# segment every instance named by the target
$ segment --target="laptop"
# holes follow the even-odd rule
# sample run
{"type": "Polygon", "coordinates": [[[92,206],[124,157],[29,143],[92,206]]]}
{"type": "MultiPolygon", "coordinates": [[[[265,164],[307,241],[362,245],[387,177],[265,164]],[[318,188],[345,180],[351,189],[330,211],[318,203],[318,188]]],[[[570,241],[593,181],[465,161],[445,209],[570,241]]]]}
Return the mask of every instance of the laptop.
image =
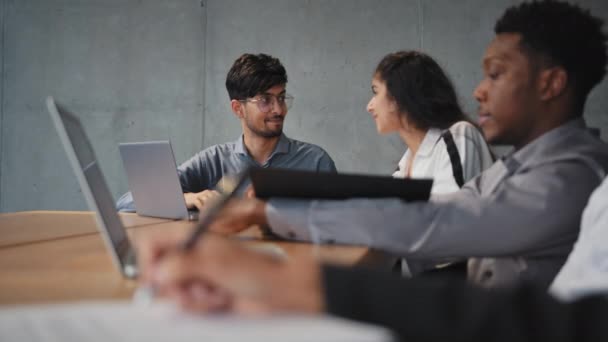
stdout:
{"type": "MultiPolygon", "coordinates": [[[[89,140],[79,119],[50,96],[46,100],[47,108],[77,178],[83,194],[90,209],[95,212],[98,229],[111,256],[114,264],[126,278],[137,278],[138,271],[135,251],[117,214],[112,196],[106,183],[89,140]]],[[[216,215],[231,198],[242,191],[247,183],[248,172],[246,171],[231,180],[223,183],[222,195],[208,207],[198,224],[198,229],[206,227],[212,222],[216,215]]]]}
{"type": "Polygon", "coordinates": [[[398,198],[405,201],[425,201],[429,200],[433,179],[404,179],[387,176],[379,176],[355,174],[342,174],[295,170],[285,169],[257,168],[250,170],[250,176],[256,196],[263,199],[274,197],[281,197],[307,199],[330,199],[335,200],[360,197],[371,198],[398,198]]]}
{"type": "Polygon", "coordinates": [[[85,199],[90,209],[94,211],[98,228],[111,255],[114,264],[126,278],[137,278],[136,258],[134,249],[127,236],[126,231],[116,211],[113,198],[104,178],[89,140],[78,117],[68,111],[65,107],[54,101],[53,97],[49,96],[46,101],[47,108],[71,165],[75,173],[85,199]]]}
{"type": "Polygon", "coordinates": [[[138,215],[174,219],[198,220],[198,210],[188,210],[178,176],[173,151],[169,141],[151,141],[145,142],[123,143],[119,144],[120,153],[127,176],[128,182],[138,215]]]}

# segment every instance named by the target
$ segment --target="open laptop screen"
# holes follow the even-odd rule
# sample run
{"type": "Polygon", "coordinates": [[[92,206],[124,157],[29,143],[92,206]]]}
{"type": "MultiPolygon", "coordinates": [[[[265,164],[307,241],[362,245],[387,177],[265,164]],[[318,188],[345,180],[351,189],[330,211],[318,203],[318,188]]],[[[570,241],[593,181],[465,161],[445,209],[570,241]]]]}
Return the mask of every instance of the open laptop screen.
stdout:
{"type": "Polygon", "coordinates": [[[99,228],[106,227],[101,233],[109,238],[116,251],[123,251],[129,244],[125,231],[115,209],[114,201],[103,176],[93,150],[79,119],[62,106],[49,97],[46,102],[67,154],[75,172],[86,200],[90,209],[96,212],[99,228]]]}
{"type": "Polygon", "coordinates": [[[182,219],[190,217],[184,198],[170,141],[148,141],[146,142],[120,143],[119,148],[129,185],[138,215],[176,219],[182,219]]]}

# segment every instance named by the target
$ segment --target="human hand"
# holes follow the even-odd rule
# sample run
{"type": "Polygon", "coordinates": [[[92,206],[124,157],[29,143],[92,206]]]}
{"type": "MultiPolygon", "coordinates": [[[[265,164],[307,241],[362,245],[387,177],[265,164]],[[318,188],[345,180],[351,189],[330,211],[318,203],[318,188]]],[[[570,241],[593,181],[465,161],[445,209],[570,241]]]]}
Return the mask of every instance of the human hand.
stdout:
{"type": "Polygon", "coordinates": [[[246,198],[253,199],[251,198],[256,198],[255,190],[254,189],[252,185],[249,185],[245,191],[244,196],[246,198]]]}
{"type": "Polygon", "coordinates": [[[261,200],[253,198],[249,199],[241,198],[232,198],[218,214],[209,228],[210,231],[221,234],[234,234],[249,228],[254,225],[267,225],[267,220],[265,212],[266,203],[261,200]]]}
{"type": "Polygon", "coordinates": [[[184,193],[184,198],[188,209],[196,208],[200,211],[203,211],[205,206],[218,197],[221,194],[217,191],[213,190],[206,190],[196,193],[184,193]]]}
{"type": "Polygon", "coordinates": [[[136,251],[138,268],[139,273],[138,280],[141,283],[150,284],[152,281],[152,275],[159,261],[164,257],[170,253],[178,250],[180,244],[188,238],[188,232],[180,230],[167,230],[160,232],[156,232],[152,234],[138,235],[134,242],[134,246],[136,251]]]}
{"type": "Polygon", "coordinates": [[[167,233],[143,240],[138,249],[140,259],[144,268],[142,274],[148,278],[160,295],[176,302],[186,311],[209,312],[226,311],[243,314],[259,314],[283,311],[315,313],[321,312],[324,306],[320,282],[320,267],[312,257],[301,257],[296,260],[280,260],[275,257],[257,252],[243,245],[212,234],[207,234],[191,251],[184,253],[167,253],[166,245],[175,245],[177,234],[167,233]],[[163,258],[158,258],[159,251],[165,251],[163,258]]]}
{"type": "MultiPolygon", "coordinates": [[[[187,239],[188,235],[186,232],[178,231],[164,231],[159,233],[144,236],[137,239],[135,245],[137,253],[138,264],[140,272],[138,281],[145,287],[154,289],[154,293],[155,297],[167,297],[186,298],[185,293],[202,303],[216,311],[225,306],[228,300],[226,293],[220,289],[211,286],[206,282],[193,282],[182,286],[178,289],[158,286],[155,280],[155,276],[158,272],[158,265],[163,258],[170,258],[170,254],[184,252],[179,249],[180,244],[187,239]]],[[[182,306],[187,309],[187,303],[185,300],[182,306]]],[[[202,304],[199,304],[199,310],[202,310],[202,304]]]]}

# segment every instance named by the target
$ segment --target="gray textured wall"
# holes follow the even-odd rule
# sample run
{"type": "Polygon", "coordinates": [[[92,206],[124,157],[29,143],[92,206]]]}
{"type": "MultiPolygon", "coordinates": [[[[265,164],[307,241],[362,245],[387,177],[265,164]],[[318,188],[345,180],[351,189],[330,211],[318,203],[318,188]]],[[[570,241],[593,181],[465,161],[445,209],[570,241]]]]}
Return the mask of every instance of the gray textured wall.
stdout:
{"type": "MultiPolygon", "coordinates": [[[[114,196],[128,189],[117,148],[117,142],[144,140],[171,139],[179,163],[203,147],[235,139],[241,130],[238,121],[230,112],[224,82],[227,70],[236,57],[245,52],[264,52],[279,57],[286,66],[290,80],[287,89],[297,98],[285,124],[288,136],[321,145],[333,156],[340,170],[389,174],[402,154],[403,146],[398,138],[377,136],[373,121],[365,111],[373,68],[384,54],[400,49],[421,49],[436,57],[453,79],[465,109],[473,114],[476,107],[471,92],[481,76],[480,59],[486,45],[493,36],[492,29],[495,20],[507,6],[518,1],[454,0],[205,0],[172,0],[0,0],[1,51],[0,56],[0,212],[41,209],[85,210],[78,186],[43,105],[45,95],[52,94],[82,117],[114,196]]],[[[591,95],[586,114],[589,124],[601,128],[604,139],[608,140],[608,82],[604,81],[591,95]]],[[[608,1],[586,0],[580,2],[608,21],[608,1]]]]}
{"type": "Polygon", "coordinates": [[[2,134],[0,211],[43,209],[85,209],[82,196],[44,105],[45,96],[51,94],[81,116],[94,146],[103,171],[115,196],[128,188],[116,144],[123,141],[169,139],[174,140],[177,158],[183,159],[197,151],[202,144],[205,14],[198,1],[132,0],[29,0],[5,1],[3,15],[3,65],[2,134]]]}

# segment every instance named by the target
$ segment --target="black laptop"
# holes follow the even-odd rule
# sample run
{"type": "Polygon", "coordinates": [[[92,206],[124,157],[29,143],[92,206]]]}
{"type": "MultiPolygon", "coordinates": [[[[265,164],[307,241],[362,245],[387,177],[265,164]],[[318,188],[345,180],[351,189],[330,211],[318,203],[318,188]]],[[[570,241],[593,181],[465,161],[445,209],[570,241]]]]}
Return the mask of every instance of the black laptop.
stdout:
{"type": "Polygon", "coordinates": [[[371,198],[399,198],[405,201],[425,201],[429,199],[431,188],[433,183],[432,179],[409,179],[395,178],[388,176],[379,176],[355,174],[342,174],[319,172],[282,169],[269,169],[258,168],[250,170],[250,177],[257,197],[264,199],[275,197],[281,197],[307,199],[324,199],[371,198]]]}

